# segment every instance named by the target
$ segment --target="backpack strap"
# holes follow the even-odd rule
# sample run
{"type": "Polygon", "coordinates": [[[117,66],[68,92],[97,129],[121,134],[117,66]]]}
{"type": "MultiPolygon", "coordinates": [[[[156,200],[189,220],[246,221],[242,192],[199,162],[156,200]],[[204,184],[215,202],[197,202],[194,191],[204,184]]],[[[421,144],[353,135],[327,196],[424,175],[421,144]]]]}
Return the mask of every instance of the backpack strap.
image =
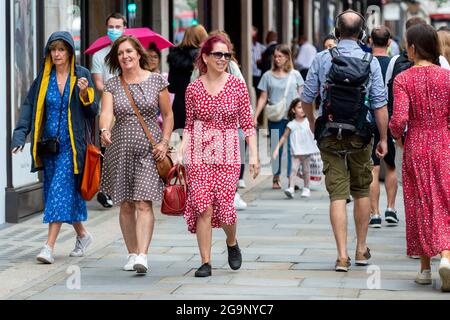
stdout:
{"type": "Polygon", "coordinates": [[[337,57],[341,55],[337,47],[332,47],[334,48],[330,48],[329,51],[332,58],[333,58],[337,57]]]}
{"type": "Polygon", "coordinates": [[[371,63],[372,59],[373,59],[373,55],[370,53],[366,53],[362,59],[362,60],[367,62],[370,63],[371,63]]]}

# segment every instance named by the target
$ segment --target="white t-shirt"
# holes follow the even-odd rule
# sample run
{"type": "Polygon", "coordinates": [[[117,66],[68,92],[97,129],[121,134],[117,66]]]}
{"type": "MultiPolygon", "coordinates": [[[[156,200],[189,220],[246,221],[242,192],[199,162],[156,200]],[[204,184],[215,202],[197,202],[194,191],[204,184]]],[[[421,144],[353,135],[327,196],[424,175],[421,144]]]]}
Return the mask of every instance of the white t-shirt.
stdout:
{"type": "Polygon", "coordinates": [[[93,57],[91,73],[94,74],[100,74],[102,75],[103,83],[107,84],[105,83],[116,75],[110,73],[109,68],[105,62],[105,58],[108,54],[112,48],[112,46],[108,46],[95,53],[93,57]]]}
{"type": "Polygon", "coordinates": [[[289,139],[290,139],[291,155],[306,155],[313,154],[319,152],[316,142],[310,128],[309,123],[306,118],[300,122],[294,119],[287,124],[287,126],[291,131],[289,139]]]}

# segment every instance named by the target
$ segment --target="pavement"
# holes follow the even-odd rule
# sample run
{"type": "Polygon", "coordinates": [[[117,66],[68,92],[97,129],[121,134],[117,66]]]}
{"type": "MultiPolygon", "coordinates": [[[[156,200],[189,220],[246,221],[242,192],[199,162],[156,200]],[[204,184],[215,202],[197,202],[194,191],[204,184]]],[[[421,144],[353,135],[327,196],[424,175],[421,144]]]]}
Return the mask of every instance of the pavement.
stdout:
{"type": "MultiPolygon", "coordinates": [[[[382,229],[369,229],[368,244],[372,252],[371,266],[365,267],[353,266],[349,273],[336,273],[333,268],[337,253],[328,213],[329,204],[328,197],[323,185],[314,190],[310,199],[301,199],[298,192],[293,200],[288,200],[282,191],[272,190],[270,176],[262,176],[254,181],[247,180],[247,188],[239,191],[249,205],[247,209],[239,212],[238,239],[243,255],[243,264],[240,270],[232,271],[227,264],[227,252],[224,233],[221,229],[214,230],[212,256],[213,276],[208,278],[194,278],[194,272],[201,265],[195,236],[188,233],[184,218],[163,216],[159,211],[159,206],[155,204],[156,226],[149,254],[149,273],[143,276],[121,270],[126,260],[126,252],[118,221],[118,208],[104,209],[94,201],[88,204],[90,218],[86,225],[94,237],[94,241],[83,258],[71,258],[67,256],[75,244],[75,231],[68,225],[63,226],[55,250],[56,262],[52,265],[36,264],[35,257],[46,240],[48,226],[41,224],[42,216],[36,216],[20,224],[5,226],[0,230],[0,299],[62,300],[249,300],[360,299],[366,300],[381,299],[441,299],[450,300],[450,294],[440,292],[440,280],[436,271],[439,261],[433,258],[433,284],[429,286],[418,285],[413,282],[419,267],[419,261],[406,257],[405,229],[402,192],[400,187],[397,201],[399,210],[400,224],[396,227],[386,227],[384,221],[382,229]]],[[[352,204],[348,204],[349,235],[348,240],[350,257],[354,260],[356,240],[352,215],[352,204]]],[[[386,199],[382,191],[381,208],[386,208],[386,199]]]]}

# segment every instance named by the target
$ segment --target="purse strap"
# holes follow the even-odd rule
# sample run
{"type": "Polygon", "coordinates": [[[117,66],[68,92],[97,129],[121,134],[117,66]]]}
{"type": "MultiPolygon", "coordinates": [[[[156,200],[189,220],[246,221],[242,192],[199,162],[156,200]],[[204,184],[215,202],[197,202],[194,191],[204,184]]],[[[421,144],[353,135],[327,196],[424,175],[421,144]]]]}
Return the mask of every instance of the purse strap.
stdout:
{"type": "Polygon", "coordinates": [[[146,135],[152,146],[152,147],[156,147],[156,143],[144,119],[140,113],[128,87],[128,85],[125,81],[122,74],[121,74],[120,78],[122,85],[134,111],[146,135]]]}
{"type": "Polygon", "coordinates": [[[288,75],[288,79],[285,90],[284,95],[284,99],[286,99],[287,98],[291,83],[292,77],[292,71],[290,71],[288,75]]]}

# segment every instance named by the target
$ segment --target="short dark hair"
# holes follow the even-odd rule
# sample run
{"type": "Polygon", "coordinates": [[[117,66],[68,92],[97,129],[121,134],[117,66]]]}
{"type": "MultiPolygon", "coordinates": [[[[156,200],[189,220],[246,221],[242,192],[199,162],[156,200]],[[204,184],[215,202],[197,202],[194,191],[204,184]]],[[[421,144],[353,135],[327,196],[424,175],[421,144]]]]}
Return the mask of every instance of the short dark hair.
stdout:
{"type": "Polygon", "coordinates": [[[406,37],[407,43],[410,48],[414,44],[415,53],[419,58],[424,59],[433,63],[439,60],[440,52],[440,44],[437,32],[433,27],[427,24],[423,25],[419,24],[411,27],[407,30],[406,37]]]}
{"type": "Polygon", "coordinates": [[[162,56],[161,52],[157,46],[154,42],[151,42],[148,46],[148,47],[147,51],[151,51],[155,52],[158,56],[161,61],[162,56]]]}
{"type": "Polygon", "coordinates": [[[125,16],[123,14],[116,12],[111,14],[106,18],[105,25],[107,26],[111,18],[118,19],[124,20],[123,21],[124,27],[128,26],[127,25],[127,20],[125,16]]]}
{"type": "Polygon", "coordinates": [[[371,35],[372,41],[375,47],[386,47],[388,46],[391,35],[389,28],[385,26],[379,26],[377,27],[376,27],[372,30],[371,35]]]}
{"type": "Polygon", "coordinates": [[[69,56],[69,61],[71,61],[74,53],[73,47],[67,42],[66,41],[61,39],[57,39],[49,44],[48,49],[50,51],[57,49],[60,45],[61,46],[68,52],[69,56]]]}
{"type": "Polygon", "coordinates": [[[361,15],[357,12],[352,10],[347,10],[342,13],[338,16],[336,26],[339,32],[340,37],[346,37],[344,38],[354,37],[356,38],[360,36],[361,31],[364,27],[364,20],[361,15]],[[352,13],[359,17],[357,19],[345,19],[345,15],[348,13],[352,13]]]}
{"type": "Polygon", "coordinates": [[[407,30],[411,28],[412,26],[419,25],[427,25],[427,23],[423,18],[416,16],[414,16],[407,20],[405,24],[405,29],[407,30]]]}
{"type": "Polygon", "coordinates": [[[323,40],[322,42],[323,46],[328,40],[332,40],[336,42],[339,40],[332,34],[328,34],[323,40]]]}
{"type": "Polygon", "coordinates": [[[141,57],[139,63],[141,68],[145,70],[151,71],[150,68],[149,58],[148,54],[139,41],[135,37],[128,35],[123,35],[118,39],[114,42],[112,48],[109,53],[105,58],[105,62],[109,67],[110,72],[114,74],[117,73],[122,74],[122,71],[119,60],[118,53],[119,46],[123,43],[127,41],[131,43],[131,44],[141,57]]]}

